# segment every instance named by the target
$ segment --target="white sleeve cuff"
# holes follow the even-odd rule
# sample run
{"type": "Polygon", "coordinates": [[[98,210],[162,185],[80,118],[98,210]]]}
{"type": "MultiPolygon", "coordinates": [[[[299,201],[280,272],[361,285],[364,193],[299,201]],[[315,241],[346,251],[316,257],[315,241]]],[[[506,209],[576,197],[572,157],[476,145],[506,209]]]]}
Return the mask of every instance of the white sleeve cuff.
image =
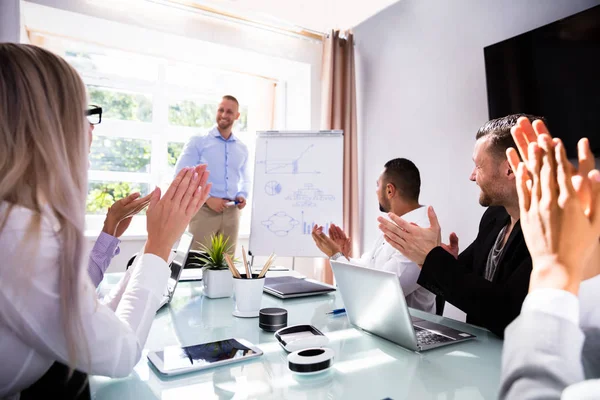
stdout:
{"type": "Polygon", "coordinates": [[[528,294],[522,306],[522,314],[529,312],[540,312],[565,319],[579,326],[579,299],[571,293],[563,290],[546,288],[536,290],[528,294]]]}

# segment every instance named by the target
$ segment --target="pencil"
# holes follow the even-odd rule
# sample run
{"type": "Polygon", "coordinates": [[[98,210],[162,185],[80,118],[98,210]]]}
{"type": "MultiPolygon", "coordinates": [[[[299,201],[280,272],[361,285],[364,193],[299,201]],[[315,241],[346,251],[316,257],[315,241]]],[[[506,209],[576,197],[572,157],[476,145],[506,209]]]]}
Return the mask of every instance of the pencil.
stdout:
{"type": "Polygon", "coordinates": [[[242,246],[242,253],[244,265],[246,271],[247,279],[252,279],[252,275],[247,262],[246,252],[244,246],[242,246]]]}
{"type": "Polygon", "coordinates": [[[225,254],[225,256],[226,262],[230,271],[235,278],[241,278],[241,276],[235,267],[233,263],[233,262],[228,254],[225,254]]]}
{"type": "Polygon", "coordinates": [[[262,278],[267,272],[269,268],[272,264],[273,263],[275,258],[275,254],[273,253],[272,253],[267,260],[260,273],[258,277],[258,278],[262,278]]]}

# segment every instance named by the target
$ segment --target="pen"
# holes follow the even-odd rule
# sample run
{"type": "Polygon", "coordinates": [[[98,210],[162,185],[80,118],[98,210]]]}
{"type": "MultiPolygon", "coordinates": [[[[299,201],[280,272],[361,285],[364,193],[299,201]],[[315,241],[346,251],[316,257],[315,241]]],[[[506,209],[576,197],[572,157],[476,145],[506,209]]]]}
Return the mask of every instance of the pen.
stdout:
{"type": "Polygon", "coordinates": [[[346,312],[345,308],[340,308],[342,309],[335,309],[330,312],[328,312],[325,314],[336,315],[341,314],[346,312]]]}
{"type": "Polygon", "coordinates": [[[236,200],[232,201],[230,201],[226,203],[225,202],[225,206],[229,207],[231,206],[238,205],[240,202],[236,200]]]}

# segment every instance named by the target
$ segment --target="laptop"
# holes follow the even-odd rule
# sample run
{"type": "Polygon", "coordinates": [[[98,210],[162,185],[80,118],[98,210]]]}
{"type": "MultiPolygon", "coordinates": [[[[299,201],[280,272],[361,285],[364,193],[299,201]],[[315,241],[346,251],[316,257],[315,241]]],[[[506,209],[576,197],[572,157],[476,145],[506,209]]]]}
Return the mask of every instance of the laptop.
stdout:
{"type": "Polygon", "coordinates": [[[170,265],[171,275],[168,281],[166,289],[158,308],[160,309],[171,301],[173,297],[175,289],[180,279],[183,270],[186,263],[193,240],[193,235],[188,232],[184,232],[178,244],[175,255],[170,265]]]}
{"type": "Polygon", "coordinates": [[[331,261],[332,267],[337,284],[345,305],[346,312],[351,323],[363,330],[384,338],[412,351],[423,351],[476,338],[472,334],[460,331],[429,321],[411,316],[397,275],[391,272],[381,271],[341,262],[331,261]]]}
{"type": "Polygon", "coordinates": [[[264,292],[279,298],[282,299],[304,297],[325,294],[336,290],[335,286],[328,285],[320,282],[307,279],[290,276],[282,276],[280,277],[265,278],[265,281],[263,289],[264,292]]]}

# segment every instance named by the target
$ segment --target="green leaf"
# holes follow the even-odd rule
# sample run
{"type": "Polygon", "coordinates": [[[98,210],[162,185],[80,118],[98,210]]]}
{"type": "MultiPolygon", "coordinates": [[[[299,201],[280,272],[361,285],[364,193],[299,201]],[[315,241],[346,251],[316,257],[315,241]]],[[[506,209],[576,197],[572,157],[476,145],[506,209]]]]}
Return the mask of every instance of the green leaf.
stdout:
{"type": "MultiPolygon", "coordinates": [[[[219,270],[228,269],[227,263],[225,258],[225,254],[230,253],[233,245],[229,245],[229,238],[227,238],[221,233],[216,234],[212,234],[210,238],[210,245],[201,244],[201,251],[204,253],[193,258],[204,264],[204,268],[215,270],[219,270]]],[[[235,263],[238,260],[232,259],[235,263]]]]}

